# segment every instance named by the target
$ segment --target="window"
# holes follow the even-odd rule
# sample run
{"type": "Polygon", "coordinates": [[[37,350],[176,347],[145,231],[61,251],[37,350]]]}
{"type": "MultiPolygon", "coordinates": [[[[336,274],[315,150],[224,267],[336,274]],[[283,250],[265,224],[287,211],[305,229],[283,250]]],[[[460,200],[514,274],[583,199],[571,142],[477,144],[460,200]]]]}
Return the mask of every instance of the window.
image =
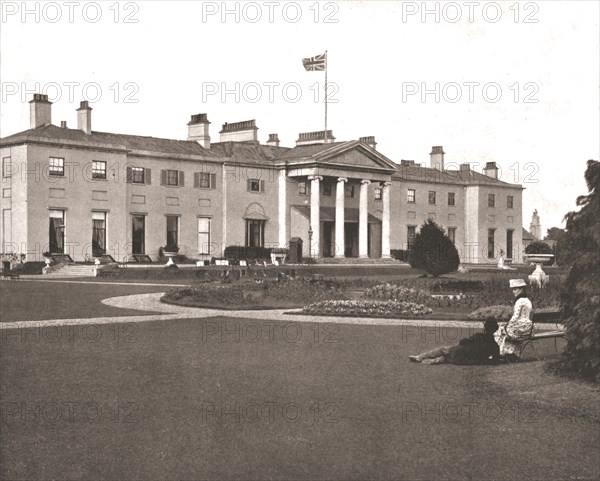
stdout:
{"type": "Polygon", "coordinates": [[[407,194],[407,202],[410,203],[415,203],[416,201],[416,193],[415,189],[408,189],[407,194]]]}
{"type": "Polygon", "coordinates": [[[507,196],[507,208],[513,209],[513,197],[514,196],[511,195],[507,196]]]}
{"type": "Polygon", "coordinates": [[[132,254],[145,254],[145,217],[142,215],[133,215],[132,218],[132,254]]]}
{"type": "Polygon", "coordinates": [[[507,230],[506,235],[506,246],[507,252],[506,254],[508,259],[512,259],[513,255],[513,230],[507,230]]]}
{"type": "Polygon", "coordinates": [[[414,242],[416,234],[416,226],[407,226],[407,250],[412,250],[414,247],[414,242]]]}
{"type": "Polygon", "coordinates": [[[350,184],[347,183],[345,187],[345,197],[352,198],[354,197],[354,185],[350,184]]]}
{"type": "Polygon", "coordinates": [[[211,253],[210,243],[211,225],[211,219],[207,217],[198,217],[198,253],[202,255],[210,255],[211,253]]]}
{"type": "Polygon", "coordinates": [[[455,243],[456,241],[456,228],[454,227],[449,227],[447,231],[447,235],[449,239],[452,243],[455,243]]]}
{"type": "Polygon", "coordinates": [[[104,161],[92,161],[92,178],[95,179],[106,179],[106,162],[104,161]]]}
{"type": "Polygon", "coordinates": [[[495,229],[488,229],[488,258],[492,259],[493,258],[495,257],[494,253],[495,249],[494,250],[495,244],[495,229]]]}
{"type": "Polygon", "coordinates": [[[448,205],[451,206],[455,206],[455,193],[450,192],[449,194],[448,192],[448,205]]]}
{"type": "Polygon", "coordinates": [[[178,246],[178,238],[179,216],[167,215],[166,218],[166,246],[178,246]]]}
{"type": "Polygon", "coordinates": [[[264,193],[265,191],[265,182],[264,180],[256,179],[248,179],[247,184],[247,189],[249,192],[260,193],[264,193]]]}
{"type": "Polygon", "coordinates": [[[323,196],[329,196],[329,198],[332,194],[332,184],[330,183],[323,183],[323,196]]]}
{"type": "Polygon", "coordinates": [[[92,212],[92,254],[94,257],[98,257],[106,253],[106,212],[92,212]]]}
{"type": "Polygon", "coordinates": [[[266,221],[262,220],[250,219],[246,219],[246,247],[264,247],[264,237],[265,223],[266,221]]]}
{"type": "Polygon", "coordinates": [[[495,207],[495,194],[488,194],[488,207],[495,207]]]}
{"type": "Polygon", "coordinates": [[[179,184],[179,180],[178,171],[176,170],[166,170],[166,185],[173,186],[178,186],[179,184]]]}
{"type": "Polygon", "coordinates": [[[216,174],[207,172],[194,173],[194,187],[202,189],[216,189],[216,174]]]}
{"type": "Polygon", "coordinates": [[[8,166],[11,164],[11,157],[6,157],[2,158],[2,177],[4,178],[11,177],[12,173],[10,168],[9,170],[8,166]]]}
{"type": "Polygon", "coordinates": [[[49,175],[56,176],[64,176],[64,158],[50,157],[49,162],[49,175]]]}
{"type": "Polygon", "coordinates": [[[382,189],[380,188],[375,188],[374,193],[374,199],[377,200],[382,200],[382,189]]]}
{"type": "Polygon", "coordinates": [[[298,191],[299,195],[307,195],[308,191],[307,182],[303,181],[300,181],[298,184],[298,191]]]}
{"type": "Polygon", "coordinates": [[[49,251],[54,254],[64,254],[65,217],[65,210],[49,210],[49,251]]]}
{"type": "Polygon", "coordinates": [[[428,200],[429,204],[436,204],[436,192],[434,191],[429,191],[428,196],[428,200]]]}
{"type": "MultiPolygon", "coordinates": [[[[127,167],[126,174],[126,183],[144,184],[151,185],[151,169],[138,167],[127,167]]],[[[166,181],[166,177],[161,178],[161,185],[165,185],[166,181]]],[[[165,173],[161,170],[161,174],[165,173]]]]}

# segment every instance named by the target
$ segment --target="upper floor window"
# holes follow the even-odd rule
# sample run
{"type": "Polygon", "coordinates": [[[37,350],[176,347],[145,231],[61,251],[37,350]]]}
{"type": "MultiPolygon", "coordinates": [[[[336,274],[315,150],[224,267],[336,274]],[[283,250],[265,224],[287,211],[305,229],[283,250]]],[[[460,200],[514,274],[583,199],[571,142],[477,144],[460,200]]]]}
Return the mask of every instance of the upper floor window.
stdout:
{"type": "Polygon", "coordinates": [[[428,196],[429,205],[430,204],[436,204],[436,192],[434,191],[429,191],[428,196]]]}
{"type": "Polygon", "coordinates": [[[346,184],[345,189],[345,197],[349,197],[350,198],[354,197],[354,185],[350,184],[346,184]]]}
{"type": "Polygon", "coordinates": [[[514,196],[511,195],[507,196],[507,208],[513,208],[513,197],[514,196]]]}
{"type": "MultiPolygon", "coordinates": [[[[145,184],[151,184],[151,169],[139,167],[127,167],[126,176],[126,183],[145,184]]],[[[161,184],[165,184],[161,180],[161,184]]]]}
{"type": "Polygon", "coordinates": [[[161,185],[184,187],[184,172],[182,171],[168,169],[166,170],[161,170],[161,185]]]}
{"type": "Polygon", "coordinates": [[[307,182],[303,181],[299,181],[301,182],[298,182],[298,191],[299,195],[307,195],[308,191],[307,182]]]}
{"type": "Polygon", "coordinates": [[[256,179],[248,179],[247,184],[247,190],[250,192],[260,193],[264,193],[265,191],[265,182],[264,180],[256,179]]]}
{"type": "Polygon", "coordinates": [[[325,183],[323,183],[323,196],[329,196],[329,198],[332,194],[332,184],[327,182],[325,183]]]}
{"type": "Polygon", "coordinates": [[[382,200],[382,189],[380,188],[375,188],[374,193],[374,199],[377,200],[382,200]]]}
{"type": "Polygon", "coordinates": [[[204,189],[216,189],[216,174],[207,172],[200,172],[194,174],[194,187],[204,189]]]}
{"type": "Polygon", "coordinates": [[[49,175],[56,176],[64,176],[64,158],[50,157],[49,162],[49,175]]]}
{"type": "Polygon", "coordinates": [[[407,194],[407,202],[410,203],[415,203],[416,201],[416,193],[415,189],[408,189],[407,194]]]}
{"type": "Polygon", "coordinates": [[[9,166],[11,162],[11,157],[6,157],[2,158],[2,177],[4,178],[8,177],[11,177],[12,173],[10,169],[9,170],[9,166]]]}
{"type": "Polygon", "coordinates": [[[455,204],[455,193],[450,192],[449,194],[448,192],[448,205],[450,206],[454,206],[455,204]]]}
{"type": "Polygon", "coordinates": [[[495,194],[488,194],[488,207],[495,207],[495,194]]]}
{"type": "Polygon", "coordinates": [[[106,179],[106,165],[107,165],[105,161],[93,161],[92,164],[92,178],[95,179],[106,179]]]}

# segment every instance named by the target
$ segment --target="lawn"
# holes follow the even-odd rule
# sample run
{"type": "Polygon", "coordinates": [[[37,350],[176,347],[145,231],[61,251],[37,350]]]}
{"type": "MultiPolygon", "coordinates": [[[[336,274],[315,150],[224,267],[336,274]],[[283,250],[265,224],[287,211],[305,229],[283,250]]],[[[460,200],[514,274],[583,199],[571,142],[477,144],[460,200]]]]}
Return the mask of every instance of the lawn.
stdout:
{"type": "MultiPolygon", "coordinates": [[[[415,330],[400,326],[371,326],[265,322],[227,318],[143,323],[134,339],[106,339],[92,343],[77,337],[73,342],[24,342],[17,335],[5,338],[0,356],[2,427],[0,450],[1,479],[170,480],[283,479],[287,480],[442,479],[520,480],[599,479],[598,389],[545,374],[540,361],[508,366],[428,366],[409,363],[406,356],[456,339],[456,332],[444,328],[415,330]]],[[[537,349],[552,354],[551,340],[537,349]]]]}

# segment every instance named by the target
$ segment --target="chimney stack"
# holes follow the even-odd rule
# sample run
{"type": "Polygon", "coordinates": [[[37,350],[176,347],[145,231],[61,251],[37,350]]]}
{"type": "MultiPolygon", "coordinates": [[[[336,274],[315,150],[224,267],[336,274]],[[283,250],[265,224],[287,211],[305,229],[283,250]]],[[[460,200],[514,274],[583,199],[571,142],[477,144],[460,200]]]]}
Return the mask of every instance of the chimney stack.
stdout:
{"type": "Polygon", "coordinates": [[[442,146],[433,146],[430,155],[430,167],[437,170],[444,171],[444,155],[445,153],[442,146]]]}
{"type": "Polygon", "coordinates": [[[495,179],[498,179],[498,170],[499,170],[495,162],[487,162],[484,169],[484,174],[495,179]]]}
{"type": "Polygon", "coordinates": [[[359,140],[360,141],[370,146],[371,148],[376,149],[377,142],[375,141],[375,137],[373,136],[367,136],[365,137],[360,137],[359,140]]]}
{"type": "Polygon", "coordinates": [[[321,144],[330,143],[335,140],[331,130],[327,130],[327,134],[324,130],[322,131],[308,132],[299,134],[299,137],[296,142],[296,146],[307,145],[321,144]]]}
{"type": "Polygon", "coordinates": [[[34,94],[34,98],[30,102],[30,129],[34,129],[44,125],[48,125],[51,124],[51,107],[52,103],[48,101],[48,96],[44,94],[34,94]]]}
{"type": "Polygon", "coordinates": [[[258,127],[255,126],[256,121],[254,120],[243,121],[234,123],[226,123],[222,125],[222,129],[220,132],[220,141],[223,142],[231,141],[236,142],[258,142],[257,137],[257,133],[258,127]]]}
{"type": "Polygon", "coordinates": [[[89,107],[88,101],[81,101],[79,109],[77,109],[77,113],[78,129],[89,135],[92,131],[91,126],[91,112],[93,108],[89,107]]]}
{"type": "Polygon", "coordinates": [[[65,128],[66,130],[67,126],[67,121],[63,120],[61,122],[61,128],[65,128]]]}
{"type": "Polygon", "coordinates": [[[210,143],[209,127],[210,123],[205,112],[200,114],[192,115],[190,122],[188,122],[188,140],[197,142],[205,149],[210,149],[210,143]]]}
{"type": "Polygon", "coordinates": [[[270,146],[272,146],[279,147],[280,143],[277,132],[273,134],[269,134],[269,138],[266,144],[270,146]]]}

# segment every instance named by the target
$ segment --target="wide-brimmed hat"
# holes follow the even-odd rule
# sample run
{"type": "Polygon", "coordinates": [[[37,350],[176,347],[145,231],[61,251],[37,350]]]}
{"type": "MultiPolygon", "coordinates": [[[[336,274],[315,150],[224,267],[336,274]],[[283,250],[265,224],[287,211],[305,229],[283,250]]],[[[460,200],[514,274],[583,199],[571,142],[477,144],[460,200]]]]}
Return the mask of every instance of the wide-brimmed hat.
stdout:
{"type": "Polygon", "coordinates": [[[514,288],[525,287],[527,286],[526,282],[522,279],[511,279],[509,282],[510,288],[514,288]]]}

